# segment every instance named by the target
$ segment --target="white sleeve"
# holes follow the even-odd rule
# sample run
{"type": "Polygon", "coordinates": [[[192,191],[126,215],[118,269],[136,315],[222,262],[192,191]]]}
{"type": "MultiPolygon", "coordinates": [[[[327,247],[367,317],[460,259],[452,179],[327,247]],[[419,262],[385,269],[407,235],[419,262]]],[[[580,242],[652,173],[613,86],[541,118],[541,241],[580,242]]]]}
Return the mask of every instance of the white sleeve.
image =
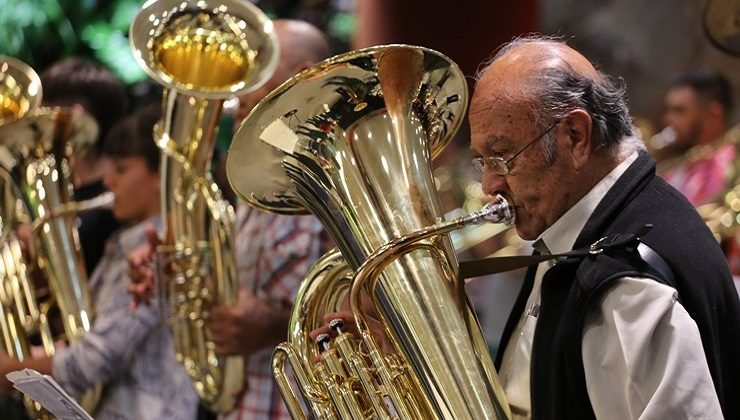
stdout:
{"type": "Polygon", "coordinates": [[[723,419],[721,409],[706,360],[697,325],[676,298],[676,289],[649,279],[627,277],[619,280],[601,299],[600,304],[590,311],[585,321],[582,345],[582,354],[588,393],[597,419],[723,419]]]}

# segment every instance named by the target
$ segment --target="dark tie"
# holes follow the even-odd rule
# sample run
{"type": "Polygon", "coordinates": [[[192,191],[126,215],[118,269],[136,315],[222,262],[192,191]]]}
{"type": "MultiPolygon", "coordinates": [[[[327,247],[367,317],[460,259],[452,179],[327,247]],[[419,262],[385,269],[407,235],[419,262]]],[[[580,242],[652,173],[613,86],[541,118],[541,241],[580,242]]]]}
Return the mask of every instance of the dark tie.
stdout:
{"type": "Polygon", "coordinates": [[[535,250],[536,254],[532,254],[535,255],[550,255],[551,253],[547,246],[542,239],[539,239],[533,243],[533,247],[535,250]]]}
{"type": "MultiPolygon", "coordinates": [[[[537,270],[538,264],[534,264],[529,266],[525,275],[524,282],[504,328],[498,350],[496,355],[495,364],[496,368],[500,369],[504,351],[510,339],[512,334],[518,323],[525,309],[527,301],[532,290],[537,270]]],[[[541,255],[539,250],[535,248],[532,253],[533,256],[541,255]]]]}

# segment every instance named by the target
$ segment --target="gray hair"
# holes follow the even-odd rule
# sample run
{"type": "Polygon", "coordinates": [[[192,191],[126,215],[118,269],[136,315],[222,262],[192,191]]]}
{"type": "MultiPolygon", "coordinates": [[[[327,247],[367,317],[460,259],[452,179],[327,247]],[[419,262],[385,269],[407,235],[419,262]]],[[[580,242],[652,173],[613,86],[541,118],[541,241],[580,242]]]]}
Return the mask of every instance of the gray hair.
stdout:
{"type": "MultiPolygon", "coordinates": [[[[569,63],[563,60],[557,66],[545,65],[544,61],[551,61],[552,57],[545,54],[532,57],[532,64],[535,68],[541,62],[543,70],[533,75],[532,83],[523,88],[524,98],[531,99],[530,111],[538,129],[542,130],[555,121],[563,118],[574,109],[582,109],[591,116],[593,129],[592,144],[597,150],[602,149],[615,155],[624,152],[626,148],[635,150],[635,142],[628,142],[622,145],[623,139],[631,137],[633,132],[632,122],[627,104],[626,89],[621,79],[619,84],[599,71],[596,79],[575,71],[569,63]]],[[[478,79],[486,68],[513,50],[525,44],[536,42],[544,42],[565,45],[563,41],[552,37],[528,36],[514,39],[499,49],[493,57],[478,74],[478,79]]],[[[555,159],[555,134],[551,131],[545,135],[540,143],[547,162],[552,163],[555,159]]]]}

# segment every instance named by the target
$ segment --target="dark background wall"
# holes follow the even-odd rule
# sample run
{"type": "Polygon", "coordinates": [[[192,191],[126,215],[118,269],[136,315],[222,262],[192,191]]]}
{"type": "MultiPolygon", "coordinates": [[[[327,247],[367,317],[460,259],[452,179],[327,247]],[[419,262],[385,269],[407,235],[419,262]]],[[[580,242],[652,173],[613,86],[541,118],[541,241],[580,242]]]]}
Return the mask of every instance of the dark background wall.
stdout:
{"type": "MultiPolygon", "coordinates": [[[[628,84],[633,114],[647,118],[659,128],[663,95],[670,80],[677,75],[688,71],[717,70],[730,79],[734,86],[735,103],[740,99],[740,58],[724,53],[712,45],[703,30],[702,17],[707,0],[597,0],[593,1],[565,0],[541,0],[542,30],[547,33],[560,34],[570,39],[570,44],[577,47],[609,73],[622,76],[628,84]]],[[[737,123],[740,119],[737,107],[732,120],[737,123]]],[[[718,0],[727,3],[738,0],[718,0]]]]}

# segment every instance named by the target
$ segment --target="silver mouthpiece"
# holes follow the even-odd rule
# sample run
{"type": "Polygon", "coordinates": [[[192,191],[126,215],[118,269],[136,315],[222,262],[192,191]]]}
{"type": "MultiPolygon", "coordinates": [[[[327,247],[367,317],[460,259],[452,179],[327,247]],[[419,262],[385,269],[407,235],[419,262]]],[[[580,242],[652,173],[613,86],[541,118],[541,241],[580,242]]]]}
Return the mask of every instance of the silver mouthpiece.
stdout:
{"type": "Polygon", "coordinates": [[[488,203],[481,209],[466,216],[465,217],[467,223],[478,224],[486,222],[491,223],[503,223],[510,226],[515,222],[515,214],[513,206],[501,195],[497,195],[492,202],[488,203]]]}

